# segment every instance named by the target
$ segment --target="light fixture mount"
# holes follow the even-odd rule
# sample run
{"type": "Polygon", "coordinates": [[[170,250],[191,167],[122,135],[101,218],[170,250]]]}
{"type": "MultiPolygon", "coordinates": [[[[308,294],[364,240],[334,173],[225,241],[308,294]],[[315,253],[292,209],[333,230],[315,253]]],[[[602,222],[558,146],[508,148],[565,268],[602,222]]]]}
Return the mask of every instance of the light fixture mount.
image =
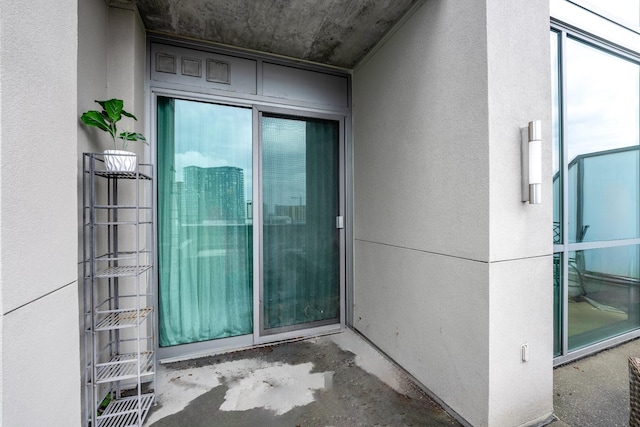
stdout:
{"type": "Polygon", "coordinates": [[[542,204],[542,163],[541,120],[535,120],[528,123],[528,127],[521,128],[521,157],[522,183],[521,187],[522,193],[522,201],[532,204],[542,204]]]}

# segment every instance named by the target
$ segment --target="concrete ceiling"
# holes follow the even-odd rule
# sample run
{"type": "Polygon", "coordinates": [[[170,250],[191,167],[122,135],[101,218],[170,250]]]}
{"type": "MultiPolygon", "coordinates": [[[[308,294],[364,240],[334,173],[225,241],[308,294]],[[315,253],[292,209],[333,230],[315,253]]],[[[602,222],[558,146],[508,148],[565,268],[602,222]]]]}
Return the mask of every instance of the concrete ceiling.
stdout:
{"type": "Polygon", "coordinates": [[[391,28],[413,5],[422,0],[135,0],[147,30],[171,35],[182,36],[324,64],[351,69],[374,47],[391,28]]]}

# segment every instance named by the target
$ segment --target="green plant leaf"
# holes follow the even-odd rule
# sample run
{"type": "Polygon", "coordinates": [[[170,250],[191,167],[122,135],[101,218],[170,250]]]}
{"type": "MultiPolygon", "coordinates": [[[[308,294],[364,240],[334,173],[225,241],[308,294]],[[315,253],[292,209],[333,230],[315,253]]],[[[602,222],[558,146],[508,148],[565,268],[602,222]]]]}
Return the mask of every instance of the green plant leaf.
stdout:
{"type": "Polygon", "coordinates": [[[140,133],[130,132],[124,132],[120,133],[119,138],[120,138],[127,141],[138,141],[138,140],[146,142],[146,138],[140,133]]]}
{"type": "Polygon", "coordinates": [[[124,110],[121,111],[122,115],[123,115],[127,117],[131,118],[137,121],[137,119],[133,114],[129,113],[124,110]]]}
{"type": "Polygon", "coordinates": [[[131,113],[124,111],[123,106],[124,102],[120,99],[115,99],[104,100],[102,101],[98,100],[94,101],[104,109],[100,112],[96,111],[88,111],[81,116],[82,121],[86,124],[91,126],[95,126],[109,133],[112,138],[115,150],[117,147],[117,138],[122,139],[123,148],[125,149],[128,141],[142,141],[146,143],[145,137],[139,133],[126,131],[118,133],[117,121],[120,121],[123,115],[136,120],[138,119],[131,113]]]}
{"type": "Polygon", "coordinates": [[[123,107],[123,101],[119,99],[112,99],[104,101],[94,101],[102,106],[107,115],[112,122],[118,122],[121,118],[123,107]]]}
{"type": "Polygon", "coordinates": [[[94,126],[99,128],[104,131],[111,133],[111,129],[104,116],[100,112],[93,110],[84,113],[81,117],[82,122],[89,126],[94,126]]]}

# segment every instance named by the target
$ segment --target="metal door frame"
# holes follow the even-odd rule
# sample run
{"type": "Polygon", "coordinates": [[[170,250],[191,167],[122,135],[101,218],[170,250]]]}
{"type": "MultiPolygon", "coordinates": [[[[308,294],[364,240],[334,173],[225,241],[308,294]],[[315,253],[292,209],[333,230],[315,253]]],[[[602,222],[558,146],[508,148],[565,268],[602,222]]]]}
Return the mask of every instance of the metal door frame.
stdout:
{"type": "Polygon", "coordinates": [[[345,217],[346,198],[345,191],[345,117],[340,115],[296,110],[280,107],[254,106],[253,140],[254,144],[254,175],[253,200],[254,230],[253,234],[254,256],[254,344],[260,344],[328,333],[343,329],[345,325],[346,257],[346,227],[339,229],[339,245],[340,257],[339,274],[340,310],[338,323],[328,325],[303,327],[306,324],[294,325],[284,328],[283,332],[266,334],[264,329],[263,292],[264,285],[263,256],[263,238],[262,157],[262,133],[261,122],[264,113],[300,119],[320,119],[338,122],[339,129],[338,134],[338,195],[339,203],[337,216],[345,217]],[[256,230],[256,222],[260,227],[256,230]]]}
{"type": "MultiPolygon", "coordinates": [[[[346,138],[350,115],[294,106],[283,107],[277,104],[263,103],[224,96],[157,87],[149,87],[150,107],[150,154],[154,168],[154,177],[157,177],[157,98],[161,96],[190,101],[211,103],[252,109],[253,153],[253,214],[254,226],[253,237],[254,271],[253,286],[254,298],[253,323],[254,327],[253,334],[211,340],[166,347],[159,347],[159,339],[156,351],[161,362],[168,362],[209,355],[226,351],[250,348],[263,344],[315,336],[338,332],[345,328],[347,312],[347,264],[352,265],[352,255],[346,252],[353,249],[346,238],[353,234],[348,199],[349,195],[346,168],[350,156],[347,150],[346,138]],[[260,119],[263,113],[280,115],[296,118],[321,119],[337,121],[339,125],[339,174],[338,178],[339,206],[339,215],[345,219],[345,225],[340,231],[340,317],[338,323],[320,326],[300,327],[296,325],[287,331],[267,335],[261,334],[262,318],[261,303],[262,297],[262,175],[260,119]],[[256,224],[261,226],[256,230],[256,224]]],[[[159,296],[158,267],[154,271],[154,284],[156,297],[154,314],[156,328],[159,328],[159,296]]],[[[158,198],[157,179],[154,179],[153,198],[154,211],[157,216],[158,198]]],[[[158,241],[158,228],[154,228],[154,242],[158,241]]]]}

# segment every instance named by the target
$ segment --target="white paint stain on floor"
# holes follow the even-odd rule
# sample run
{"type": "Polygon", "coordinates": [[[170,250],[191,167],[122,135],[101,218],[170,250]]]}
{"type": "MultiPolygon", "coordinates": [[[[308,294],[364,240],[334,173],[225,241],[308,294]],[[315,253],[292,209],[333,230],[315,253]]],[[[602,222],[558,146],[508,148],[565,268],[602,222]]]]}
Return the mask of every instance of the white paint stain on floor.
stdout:
{"type": "Polygon", "coordinates": [[[148,416],[145,422],[145,427],[165,417],[178,412],[185,408],[190,402],[205,393],[222,384],[214,366],[204,366],[196,369],[172,370],[166,368],[160,364],[157,374],[157,403],[161,406],[148,416]]]}
{"type": "Polygon", "coordinates": [[[390,387],[401,394],[405,394],[408,390],[402,385],[407,383],[401,380],[407,377],[399,369],[377,350],[353,331],[347,329],[344,333],[332,335],[328,337],[330,339],[344,351],[349,351],[355,354],[355,363],[359,367],[370,374],[375,376],[390,387]]]}
{"type": "Polygon", "coordinates": [[[314,366],[310,362],[298,365],[283,364],[279,365],[265,366],[237,380],[231,382],[225,396],[225,402],[221,405],[220,410],[227,411],[242,411],[257,408],[262,408],[275,411],[276,415],[282,415],[297,406],[304,406],[314,401],[313,391],[325,388],[327,384],[325,380],[331,373],[310,373],[314,366]]]}
{"type": "Polygon", "coordinates": [[[199,396],[223,384],[228,386],[224,401],[219,409],[223,411],[243,411],[255,408],[262,408],[274,411],[276,415],[282,415],[297,406],[304,406],[314,401],[314,391],[330,386],[333,372],[312,373],[313,362],[296,365],[268,362],[255,359],[245,359],[208,366],[179,370],[168,369],[160,365],[158,375],[158,392],[157,400],[160,405],[146,420],[145,425],[149,425],[158,420],[178,412],[199,396]]]}
{"type": "MultiPolygon", "coordinates": [[[[314,391],[331,386],[333,372],[312,373],[313,366],[311,362],[297,365],[269,362],[256,359],[245,359],[212,365],[178,370],[168,368],[163,365],[158,366],[157,401],[160,406],[151,413],[145,422],[145,426],[182,410],[192,401],[203,394],[217,387],[224,385],[228,387],[224,401],[219,409],[225,411],[241,411],[257,408],[265,408],[281,415],[298,406],[306,405],[314,401],[314,391]]],[[[403,375],[395,366],[353,331],[347,330],[342,333],[310,340],[317,343],[332,341],[342,349],[354,353],[356,365],[378,378],[397,391],[403,393],[401,379],[403,375]]]]}

